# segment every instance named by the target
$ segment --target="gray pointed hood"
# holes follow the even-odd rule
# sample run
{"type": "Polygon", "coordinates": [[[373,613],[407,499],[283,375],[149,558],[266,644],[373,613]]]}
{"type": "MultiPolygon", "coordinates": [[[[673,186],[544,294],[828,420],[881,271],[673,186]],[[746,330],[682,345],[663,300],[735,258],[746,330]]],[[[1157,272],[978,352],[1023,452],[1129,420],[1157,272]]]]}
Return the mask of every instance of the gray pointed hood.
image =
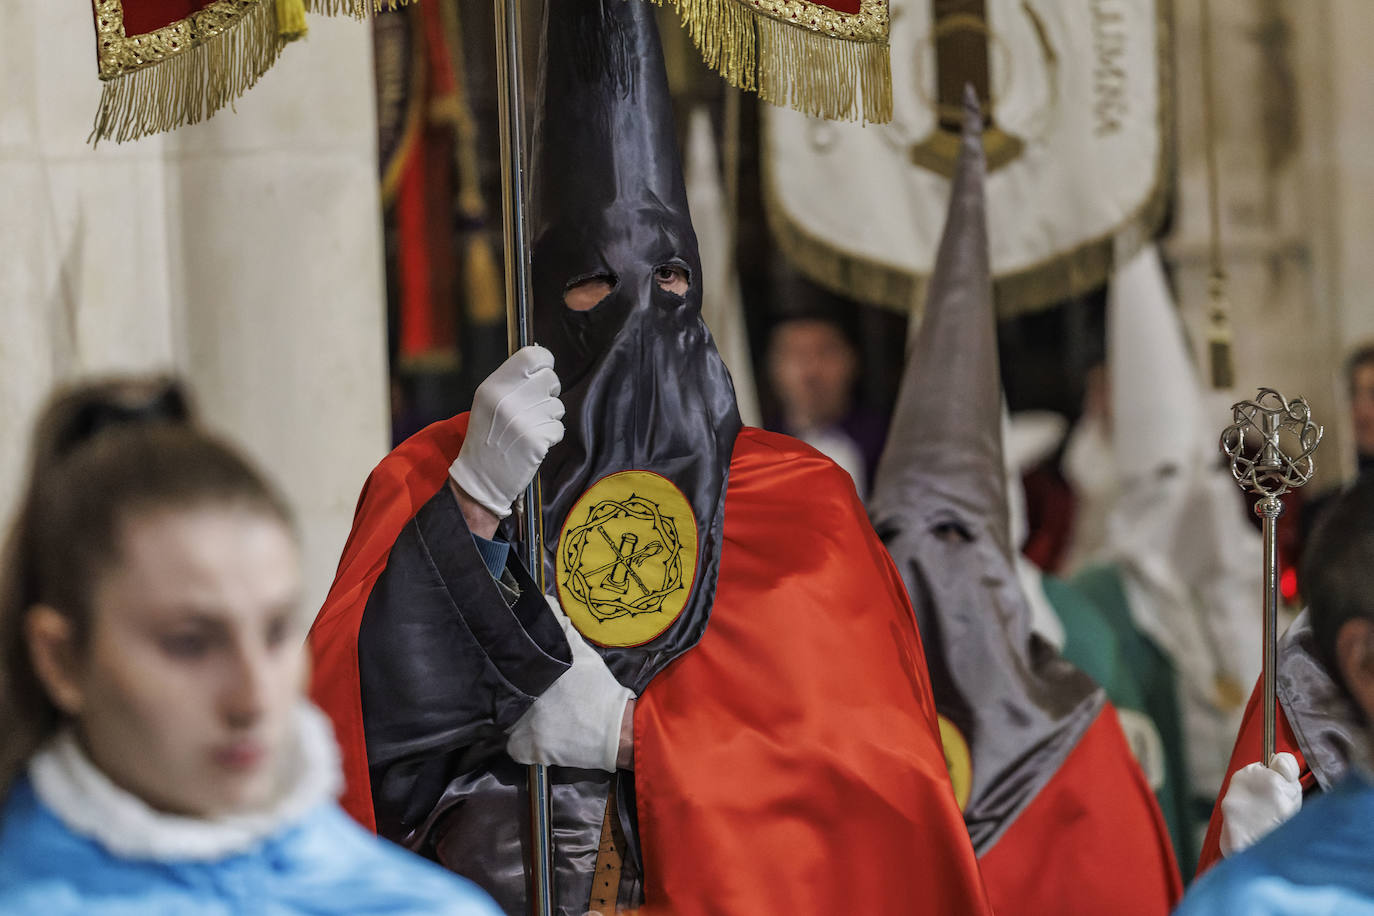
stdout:
{"type": "Polygon", "coordinates": [[[919,330],[911,346],[887,444],[878,466],[871,503],[875,510],[892,501],[919,499],[920,492],[932,492],[969,515],[989,520],[993,537],[1010,553],[1001,428],[1002,402],[988,245],[984,187],[986,169],[981,139],[982,123],[975,96],[966,100],[966,118],[946,222],[919,330]]]}
{"type": "MultiPolygon", "coordinates": [[[[985,170],[976,97],[970,97],[948,215],[922,322],[911,349],[888,441],[878,469],[869,512],[905,583],[921,633],[952,780],[976,853],[988,850],[1052,778],[1100,712],[1105,698],[1100,689],[1030,630],[1031,611],[1017,571],[1010,535],[1002,441],[1001,392],[983,190],[985,170]]],[[[1135,775],[1102,773],[1102,780],[1135,775]]]]}

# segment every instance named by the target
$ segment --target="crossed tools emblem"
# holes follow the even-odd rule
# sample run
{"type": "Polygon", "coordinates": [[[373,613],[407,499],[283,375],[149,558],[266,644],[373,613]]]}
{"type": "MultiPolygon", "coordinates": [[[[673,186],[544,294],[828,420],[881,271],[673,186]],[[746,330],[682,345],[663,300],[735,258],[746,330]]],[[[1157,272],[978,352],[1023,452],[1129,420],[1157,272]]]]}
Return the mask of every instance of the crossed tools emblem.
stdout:
{"type": "Polygon", "coordinates": [[[682,564],[683,549],[674,520],[663,514],[658,503],[632,493],[626,500],[605,499],[591,505],[585,522],[568,530],[560,544],[567,576],[563,584],[571,596],[580,601],[599,622],[662,611],[665,598],[683,587],[682,564]]]}

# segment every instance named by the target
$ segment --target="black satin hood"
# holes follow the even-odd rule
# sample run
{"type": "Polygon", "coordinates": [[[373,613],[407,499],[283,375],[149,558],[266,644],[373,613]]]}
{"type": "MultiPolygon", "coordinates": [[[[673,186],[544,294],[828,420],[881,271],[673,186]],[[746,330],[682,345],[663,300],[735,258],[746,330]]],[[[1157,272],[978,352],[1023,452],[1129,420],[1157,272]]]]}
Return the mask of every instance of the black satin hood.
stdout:
{"type": "Polygon", "coordinates": [[[725,487],[739,419],[731,380],[701,317],[702,279],[696,239],[688,211],[660,43],[651,8],[640,0],[560,0],[547,6],[540,111],[536,126],[532,212],[535,339],[553,352],[566,410],[564,440],[551,451],[542,468],[546,562],[555,577],[558,535],[578,498],[602,477],[624,470],[650,470],[668,479],[684,494],[695,516],[698,540],[696,576],[686,606],[672,627],[642,646],[601,650],[615,676],[638,694],[660,667],[699,641],[709,617],[719,563],[725,487]],[[605,277],[614,290],[590,311],[577,312],[563,304],[566,289],[590,277],[605,277]],[[660,288],[654,272],[664,266],[685,270],[690,286],[682,297],[660,288]]]}

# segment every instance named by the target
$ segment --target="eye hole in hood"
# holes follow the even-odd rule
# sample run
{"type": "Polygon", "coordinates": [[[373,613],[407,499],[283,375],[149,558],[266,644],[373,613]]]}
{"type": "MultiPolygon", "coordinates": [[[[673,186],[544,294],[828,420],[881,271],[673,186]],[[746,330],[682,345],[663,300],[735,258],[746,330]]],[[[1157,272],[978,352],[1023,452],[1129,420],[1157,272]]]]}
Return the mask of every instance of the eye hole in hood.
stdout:
{"type": "Polygon", "coordinates": [[[563,297],[564,304],[570,309],[580,312],[590,311],[614,291],[618,283],[618,278],[612,274],[596,274],[570,280],[564,288],[563,297]]]}
{"type": "Polygon", "coordinates": [[[660,289],[679,298],[685,298],[691,287],[691,271],[686,265],[675,260],[654,267],[654,279],[660,289]]]}

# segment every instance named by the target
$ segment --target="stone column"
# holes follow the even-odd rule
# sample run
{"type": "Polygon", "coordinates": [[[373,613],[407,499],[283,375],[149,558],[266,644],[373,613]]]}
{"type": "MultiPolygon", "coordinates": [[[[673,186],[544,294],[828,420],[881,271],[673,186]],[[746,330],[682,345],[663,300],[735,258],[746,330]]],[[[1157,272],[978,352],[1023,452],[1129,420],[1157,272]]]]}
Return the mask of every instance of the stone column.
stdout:
{"type": "Polygon", "coordinates": [[[307,611],[319,605],[331,579],[363,478],[388,446],[383,293],[369,30],[356,22],[312,17],[310,38],[287,47],[280,61],[232,111],[169,135],[92,149],[85,142],[99,98],[90,10],[85,4],[16,4],[0,34],[0,225],[0,439],[0,512],[7,521],[21,480],[33,414],[54,382],[96,372],[174,370],[189,378],[207,420],[238,442],[280,483],[299,515],[304,537],[307,611]]]}

